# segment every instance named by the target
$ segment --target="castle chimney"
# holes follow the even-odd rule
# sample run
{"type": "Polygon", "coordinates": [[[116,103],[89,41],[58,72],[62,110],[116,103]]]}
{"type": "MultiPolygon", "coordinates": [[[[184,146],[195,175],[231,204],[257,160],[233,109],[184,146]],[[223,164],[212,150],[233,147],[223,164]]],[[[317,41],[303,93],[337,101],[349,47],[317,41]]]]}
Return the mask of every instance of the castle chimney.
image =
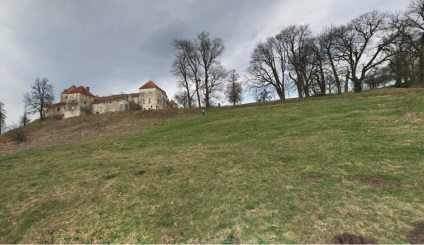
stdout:
{"type": "Polygon", "coordinates": [[[89,93],[90,88],[91,87],[86,87],[86,89],[89,93]]]}

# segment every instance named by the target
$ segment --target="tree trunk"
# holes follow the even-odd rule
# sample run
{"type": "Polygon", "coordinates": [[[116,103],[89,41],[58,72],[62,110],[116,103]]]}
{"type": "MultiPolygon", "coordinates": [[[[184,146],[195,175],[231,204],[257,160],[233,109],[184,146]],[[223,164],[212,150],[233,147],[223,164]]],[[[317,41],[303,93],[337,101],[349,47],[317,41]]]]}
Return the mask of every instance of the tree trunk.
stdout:
{"type": "Polygon", "coordinates": [[[200,108],[202,107],[201,105],[201,101],[200,97],[199,88],[200,79],[197,78],[197,76],[195,76],[196,84],[196,91],[198,103],[198,107],[200,108]]]}
{"type": "Polygon", "coordinates": [[[191,97],[188,85],[186,87],[187,92],[188,104],[189,108],[193,107],[192,106],[191,101],[191,97]]]}
{"type": "Polygon", "coordinates": [[[354,84],[354,92],[356,93],[360,93],[362,90],[362,80],[356,77],[353,77],[352,80],[354,84]]]}
{"type": "Polygon", "coordinates": [[[323,67],[322,62],[321,60],[319,63],[320,74],[320,78],[321,82],[318,84],[320,85],[321,95],[325,95],[326,94],[326,90],[325,79],[323,67]]]}
{"type": "MultiPolygon", "coordinates": [[[[205,107],[208,108],[210,107],[209,96],[208,80],[208,78],[205,74],[205,107]]],[[[207,73],[207,71],[204,72],[207,73]]]]}
{"type": "Polygon", "coordinates": [[[331,64],[333,73],[335,80],[335,82],[337,87],[337,91],[339,95],[342,94],[341,82],[339,76],[338,76],[336,68],[333,62],[331,60],[331,64]]]}
{"type": "Polygon", "coordinates": [[[345,79],[344,89],[344,93],[348,93],[349,91],[349,79],[350,73],[348,69],[347,72],[345,79]]]}
{"type": "Polygon", "coordinates": [[[303,90],[302,88],[303,84],[303,80],[301,76],[298,76],[297,86],[298,94],[299,98],[303,98],[303,90]]]}
{"type": "Polygon", "coordinates": [[[421,42],[420,59],[420,63],[419,80],[419,85],[424,86],[424,33],[422,33],[421,36],[421,42]]]}
{"type": "Polygon", "coordinates": [[[285,99],[285,93],[284,88],[282,91],[277,89],[277,95],[279,96],[279,100],[282,101],[286,100],[285,99]]]}

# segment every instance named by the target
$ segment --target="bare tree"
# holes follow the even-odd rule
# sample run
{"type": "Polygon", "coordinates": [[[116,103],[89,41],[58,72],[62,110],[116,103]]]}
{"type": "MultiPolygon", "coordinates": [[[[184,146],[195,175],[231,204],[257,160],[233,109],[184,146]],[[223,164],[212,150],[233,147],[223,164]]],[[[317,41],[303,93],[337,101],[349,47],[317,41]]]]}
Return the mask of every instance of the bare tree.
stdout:
{"type": "Polygon", "coordinates": [[[5,128],[6,113],[4,107],[4,102],[3,104],[0,100],[0,136],[2,133],[2,129],[5,128]]]}
{"type": "Polygon", "coordinates": [[[277,41],[283,45],[284,49],[287,54],[288,63],[293,72],[294,73],[289,73],[289,77],[294,80],[297,86],[298,94],[299,98],[303,98],[305,94],[305,96],[309,96],[309,85],[306,80],[308,79],[307,75],[308,56],[312,53],[311,45],[311,41],[312,33],[308,25],[290,25],[282,30],[276,37],[277,41]]]}
{"type": "Polygon", "coordinates": [[[229,77],[228,82],[225,93],[228,101],[234,105],[241,102],[243,99],[243,90],[242,83],[238,81],[239,75],[234,71],[236,70],[232,70],[229,77]]]}
{"type": "Polygon", "coordinates": [[[175,57],[171,66],[171,70],[172,74],[179,78],[179,87],[183,88],[183,91],[180,91],[179,94],[184,93],[183,96],[187,98],[186,100],[188,104],[187,107],[192,107],[192,98],[194,95],[195,90],[192,87],[193,82],[194,78],[192,71],[189,64],[189,56],[185,50],[182,50],[180,45],[178,45],[178,41],[174,41],[174,51],[175,57]],[[190,91],[194,90],[194,92],[190,91]]]}
{"type": "Polygon", "coordinates": [[[406,13],[406,17],[409,29],[404,35],[409,39],[409,43],[415,50],[417,54],[419,60],[418,79],[417,84],[424,86],[424,0],[412,0],[409,5],[408,9],[406,13]]]}
{"type": "Polygon", "coordinates": [[[203,70],[203,77],[204,75],[203,83],[205,99],[205,106],[208,107],[210,106],[210,100],[214,87],[216,86],[211,79],[214,75],[215,82],[217,79],[217,75],[223,75],[218,71],[222,68],[212,68],[215,66],[220,66],[220,63],[218,59],[224,51],[225,49],[222,38],[215,38],[211,39],[210,34],[206,32],[201,32],[197,37],[196,42],[196,46],[199,56],[199,63],[203,70]]]}
{"type": "Polygon", "coordinates": [[[287,60],[286,53],[284,47],[274,37],[269,37],[265,42],[261,42],[257,44],[251,55],[249,68],[248,69],[249,76],[248,80],[251,87],[257,90],[262,90],[270,86],[273,87],[278,95],[280,100],[285,100],[285,81],[286,73],[285,75],[287,60]]]}
{"type": "Polygon", "coordinates": [[[24,96],[24,102],[29,111],[34,113],[38,112],[41,120],[44,120],[43,108],[52,103],[54,99],[53,90],[53,85],[49,84],[49,80],[46,78],[42,78],[44,79],[37,78],[33,85],[31,87],[32,91],[30,93],[26,93],[24,96]]]}
{"type": "MultiPolygon", "coordinates": [[[[224,88],[224,85],[225,79],[228,75],[228,73],[222,65],[218,64],[211,67],[209,71],[210,75],[209,74],[209,79],[208,86],[204,88],[204,95],[209,94],[209,98],[210,102],[208,103],[211,103],[213,98],[219,98],[219,93],[217,92],[222,92],[224,88]]],[[[207,84],[203,84],[204,87],[207,84]]]]}
{"type": "Polygon", "coordinates": [[[343,53],[343,58],[349,66],[350,74],[350,78],[354,85],[354,92],[362,92],[362,83],[369,71],[386,62],[394,53],[389,51],[389,45],[398,37],[399,33],[391,28],[389,24],[389,13],[381,12],[375,10],[360,16],[351,21],[347,26],[339,28],[339,33],[340,47],[343,53]]]}
{"type": "Polygon", "coordinates": [[[202,107],[201,102],[201,92],[200,94],[201,86],[201,81],[200,77],[202,73],[199,66],[199,60],[200,58],[197,52],[196,46],[193,41],[185,39],[179,40],[174,40],[173,44],[176,57],[174,61],[178,59],[176,67],[172,66],[171,70],[175,76],[177,73],[179,77],[184,76],[182,81],[180,84],[186,91],[187,96],[191,95],[189,88],[194,84],[194,89],[197,99],[198,107],[202,107]],[[191,83],[187,83],[190,79],[191,83]],[[184,80],[185,75],[186,80],[184,80]]]}
{"type": "Polygon", "coordinates": [[[342,88],[340,75],[346,70],[346,68],[343,63],[341,58],[342,54],[339,48],[339,42],[337,33],[339,28],[332,26],[324,28],[325,29],[317,36],[317,42],[319,46],[321,51],[322,59],[330,69],[333,78],[337,89],[337,94],[342,94],[342,88]]]}
{"type": "Polygon", "coordinates": [[[417,81],[415,74],[417,61],[416,55],[417,53],[414,49],[409,43],[410,41],[408,33],[408,24],[404,13],[399,12],[392,15],[392,20],[391,22],[392,28],[397,30],[401,34],[394,42],[392,48],[392,52],[395,52],[395,54],[389,58],[389,63],[383,69],[389,69],[395,81],[395,86],[398,87],[410,85],[411,81],[417,81]]]}
{"type": "Polygon", "coordinates": [[[187,92],[183,90],[179,90],[174,96],[174,99],[185,108],[190,107],[191,103],[190,99],[193,98],[188,96],[187,97],[187,92]]]}

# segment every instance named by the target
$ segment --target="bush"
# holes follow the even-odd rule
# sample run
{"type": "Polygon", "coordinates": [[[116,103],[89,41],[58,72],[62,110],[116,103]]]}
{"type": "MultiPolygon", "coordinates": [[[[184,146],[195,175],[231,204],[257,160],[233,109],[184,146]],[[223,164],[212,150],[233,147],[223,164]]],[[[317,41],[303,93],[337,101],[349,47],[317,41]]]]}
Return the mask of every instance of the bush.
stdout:
{"type": "Polygon", "coordinates": [[[19,143],[25,142],[27,139],[27,131],[24,127],[20,126],[15,126],[9,131],[7,133],[11,140],[16,142],[19,143]]]}

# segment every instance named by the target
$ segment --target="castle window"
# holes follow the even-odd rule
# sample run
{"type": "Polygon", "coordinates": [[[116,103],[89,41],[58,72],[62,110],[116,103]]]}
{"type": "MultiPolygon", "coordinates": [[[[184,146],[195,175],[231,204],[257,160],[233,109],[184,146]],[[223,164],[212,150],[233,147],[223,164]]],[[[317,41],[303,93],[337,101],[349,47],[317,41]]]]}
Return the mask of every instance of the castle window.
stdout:
{"type": "Polygon", "coordinates": [[[144,100],[143,98],[142,103],[145,104],[145,99],[144,100]]]}
{"type": "Polygon", "coordinates": [[[151,98],[149,98],[149,103],[148,101],[149,105],[151,102],[151,98]]]}
{"type": "Polygon", "coordinates": [[[60,108],[58,108],[57,111],[60,111],[60,108]]]}

